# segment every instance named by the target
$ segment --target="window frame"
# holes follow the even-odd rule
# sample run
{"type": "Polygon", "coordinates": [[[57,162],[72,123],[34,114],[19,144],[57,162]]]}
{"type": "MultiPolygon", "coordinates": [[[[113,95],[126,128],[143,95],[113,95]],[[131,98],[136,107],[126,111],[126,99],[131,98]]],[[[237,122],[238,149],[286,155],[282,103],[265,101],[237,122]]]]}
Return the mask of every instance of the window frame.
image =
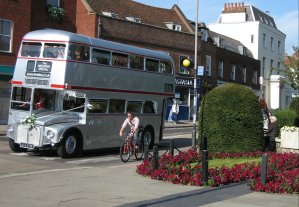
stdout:
{"type": "Polygon", "coordinates": [[[212,59],[210,55],[206,55],[206,59],[205,70],[204,75],[207,76],[211,76],[211,71],[212,63],[212,59]]]}
{"type": "Polygon", "coordinates": [[[0,30],[1,34],[0,32],[0,47],[2,44],[2,42],[4,42],[3,44],[5,45],[5,43],[6,42],[2,41],[2,38],[7,38],[9,40],[8,43],[8,50],[1,49],[1,46],[0,48],[0,52],[12,53],[13,36],[13,32],[14,22],[11,20],[4,19],[0,18],[0,23],[1,27],[2,27],[6,26],[4,24],[5,22],[9,24],[7,25],[11,27],[7,29],[9,30],[8,33],[10,34],[6,34],[0,30]]]}
{"type": "Polygon", "coordinates": [[[47,0],[47,5],[53,7],[60,7],[61,4],[60,0],[47,0]],[[55,3],[51,3],[54,2],[55,1],[55,3]]]}
{"type": "Polygon", "coordinates": [[[235,64],[231,64],[231,68],[230,77],[231,80],[236,80],[236,65],[235,64]]]}
{"type": "Polygon", "coordinates": [[[218,67],[218,77],[223,78],[224,66],[224,61],[223,60],[219,60],[218,67]]]}

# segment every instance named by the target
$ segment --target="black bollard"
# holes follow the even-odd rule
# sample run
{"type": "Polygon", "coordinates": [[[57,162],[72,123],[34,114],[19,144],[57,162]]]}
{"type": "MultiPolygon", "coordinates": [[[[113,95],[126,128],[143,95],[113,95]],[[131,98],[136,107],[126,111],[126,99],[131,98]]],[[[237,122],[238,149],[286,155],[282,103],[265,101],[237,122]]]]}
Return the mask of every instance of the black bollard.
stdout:
{"type": "Polygon", "coordinates": [[[201,176],[201,182],[205,185],[209,184],[208,183],[208,151],[206,150],[202,150],[202,161],[201,176]]]}
{"type": "Polygon", "coordinates": [[[153,148],[153,154],[152,167],[152,171],[155,171],[153,170],[158,169],[158,163],[159,155],[158,148],[159,147],[155,146],[153,148]]]}
{"type": "Polygon", "coordinates": [[[262,156],[261,171],[261,181],[263,185],[265,185],[267,181],[266,179],[267,175],[267,154],[263,154],[262,156]]]}
{"type": "Polygon", "coordinates": [[[169,148],[169,152],[171,156],[174,156],[174,141],[172,138],[170,141],[169,148]]]}

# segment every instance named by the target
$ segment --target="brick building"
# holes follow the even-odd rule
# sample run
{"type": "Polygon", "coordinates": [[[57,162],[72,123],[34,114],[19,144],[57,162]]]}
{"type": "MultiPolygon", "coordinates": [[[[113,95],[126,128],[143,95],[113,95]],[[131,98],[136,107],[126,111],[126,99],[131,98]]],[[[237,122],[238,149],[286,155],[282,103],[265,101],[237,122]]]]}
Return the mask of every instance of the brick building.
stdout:
{"type": "MultiPolygon", "coordinates": [[[[33,1],[29,0],[23,1],[13,1],[5,0],[0,3],[2,9],[6,4],[17,10],[15,12],[19,14],[26,11],[23,17],[19,17],[21,21],[17,20],[15,16],[3,15],[10,10],[0,10],[0,20],[2,19],[13,22],[12,33],[14,50],[4,54],[0,50],[0,66],[5,64],[2,60],[5,54],[12,57],[9,64],[11,68],[14,65],[21,38],[26,32],[39,29],[48,28],[53,28],[65,30],[90,36],[157,50],[168,52],[172,57],[175,63],[176,77],[176,98],[180,100],[181,113],[179,119],[190,119],[191,111],[190,109],[193,102],[193,79],[194,75],[193,70],[189,71],[185,70],[180,64],[182,59],[186,57],[194,58],[194,27],[181,11],[179,7],[175,5],[170,9],[159,8],[146,5],[129,0],[59,0],[47,0],[33,1]],[[49,7],[56,6],[63,8],[65,12],[63,19],[54,21],[49,14],[49,7]],[[23,31],[15,32],[23,27],[23,31]]],[[[202,79],[203,92],[225,82],[235,82],[243,84],[254,89],[259,89],[258,84],[252,80],[254,69],[259,66],[259,62],[252,59],[252,57],[234,50],[217,45],[217,35],[211,36],[211,33],[203,28],[198,43],[198,65],[205,66],[206,71],[205,75],[202,79]],[[221,63],[223,65],[222,76],[218,73],[221,63]],[[235,64],[234,75],[231,79],[232,68],[235,64]],[[245,73],[246,78],[242,75],[243,68],[246,68],[245,73]]]]}

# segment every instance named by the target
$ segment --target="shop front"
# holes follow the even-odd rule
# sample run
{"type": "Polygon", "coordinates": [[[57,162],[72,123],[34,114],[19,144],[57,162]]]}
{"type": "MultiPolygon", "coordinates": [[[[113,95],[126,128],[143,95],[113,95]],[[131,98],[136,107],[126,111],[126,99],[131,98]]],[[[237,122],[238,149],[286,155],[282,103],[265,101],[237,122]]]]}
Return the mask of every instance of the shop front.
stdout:
{"type": "MultiPolygon", "coordinates": [[[[177,77],[175,80],[176,84],[175,93],[175,97],[174,97],[177,101],[179,105],[178,121],[182,120],[181,121],[191,120],[193,116],[193,110],[194,90],[194,79],[188,78],[181,78],[177,77]]],[[[200,101],[199,99],[200,95],[200,80],[197,79],[197,108],[197,112],[199,107],[200,101]]],[[[167,111],[167,116],[166,116],[170,121],[170,112],[172,103],[172,99],[171,98],[168,102],[167,111]]]]}
{"type": "Polygon", "coordinates": [[[2,65],[0,65],[0,125],[7,124],[8,118],[9,105],[10,91],[10,81],[12,78],[14,67],[10,66],[2,65]]]}

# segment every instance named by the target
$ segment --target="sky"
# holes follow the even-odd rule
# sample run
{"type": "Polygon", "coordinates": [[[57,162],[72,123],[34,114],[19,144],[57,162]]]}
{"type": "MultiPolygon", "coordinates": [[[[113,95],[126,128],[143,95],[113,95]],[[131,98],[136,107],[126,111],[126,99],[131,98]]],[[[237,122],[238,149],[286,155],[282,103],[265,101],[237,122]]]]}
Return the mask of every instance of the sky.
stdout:
{"type": "MultiPolygon", "coordinates": [[[[275,22],[278,29],[286,35],[285,46],[286,53],[290,55],[294,53],[293,46],[298,47],[298,43],[299,39],[298,34],[298,25],[299,13],[298,15],[299,5],[298,0],[247,0],[243,1],[229,0],[198,0],[198,16],[199,22],[204,22],[207,26],[211,23],[216,23],[223,9],[225,3],[240,3],[244,2],[245,5],[251,5],[255,7],[264,12],[269,11],[269,15],[273,17],[275,22]]],[[[170,9],[175,4],[177,4],[187,18],[195,22],[196,16],[196,0],[133,0],[141,3],[152,6],[170,9]]]]}

